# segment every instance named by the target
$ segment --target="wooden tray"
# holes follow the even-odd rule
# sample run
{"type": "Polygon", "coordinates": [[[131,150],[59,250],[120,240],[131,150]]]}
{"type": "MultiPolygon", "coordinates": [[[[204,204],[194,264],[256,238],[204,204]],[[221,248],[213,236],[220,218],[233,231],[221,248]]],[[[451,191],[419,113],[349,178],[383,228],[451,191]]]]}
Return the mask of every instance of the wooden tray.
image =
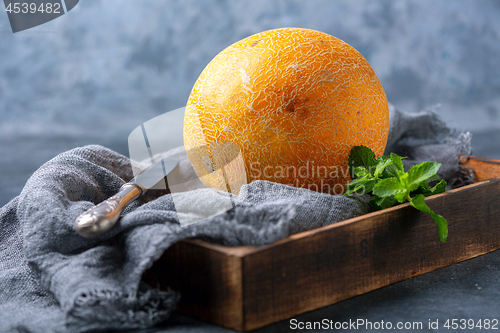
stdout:
{"type": "Polygon", "coordinates": [[[446,243],[440,243],[434,221],[427,215],[412,208],[408,203],[295,235],[268,245],[228,247],[197,240],[182,241],[169,248],[164,255],[144,276],[144,280],[153,285],[180,291],[181,296],[177,312],[222,326],[242,331],[252,330],[309,311],[418,275],[495,250],[500,248],[500,161],[472,156],[462,163],[474,169],[477,183],[426,198],[426,202],[431,209],[447,218],[449,225],[449,236],[446,243]]]}

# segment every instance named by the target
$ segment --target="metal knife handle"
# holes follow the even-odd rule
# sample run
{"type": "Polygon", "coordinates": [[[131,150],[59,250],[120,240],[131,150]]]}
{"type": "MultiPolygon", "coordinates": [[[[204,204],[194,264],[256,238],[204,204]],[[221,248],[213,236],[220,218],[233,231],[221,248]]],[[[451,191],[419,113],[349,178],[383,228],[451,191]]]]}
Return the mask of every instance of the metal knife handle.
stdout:
{"type": "Polygon", "coordinates": [[[143,190],[139,185],[128,183],[123,185],[118,193],[106,200],[88,210],[77,217],[74,228],[78,234],[84,237],[92,237],[99,236],[113,227],[119,218],[122,212],[130,203],[138,198],[142,195],[143,190]]]}

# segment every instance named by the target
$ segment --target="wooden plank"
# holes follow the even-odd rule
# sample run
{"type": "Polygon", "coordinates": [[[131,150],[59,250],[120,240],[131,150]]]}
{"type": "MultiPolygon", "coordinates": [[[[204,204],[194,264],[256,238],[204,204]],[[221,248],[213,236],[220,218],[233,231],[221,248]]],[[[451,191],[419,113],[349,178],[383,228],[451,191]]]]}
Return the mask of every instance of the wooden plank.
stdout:
{"type": "Polygon", "coordinates": [[[420,212],[405,204],[292,236],[274,243],[262,246],[227,247],[196,240],[182,241],[170,248],[145,276],[145,280],[154,286],[158,282],[161,288],[169,287],[182,293],[178,312],[229,328],[240,330],[250,330],[312,310],[421,274],[500,248],[500,228],[497,224],[500,211],[500,177],[500,162],[472,156],[462,164],[472,167],[478,180],[488,180],[427,198],[426,202],[433,210],[449,219],[449,237],[446,243],[440,243],[434,222],[428,215],[420,212]]]}

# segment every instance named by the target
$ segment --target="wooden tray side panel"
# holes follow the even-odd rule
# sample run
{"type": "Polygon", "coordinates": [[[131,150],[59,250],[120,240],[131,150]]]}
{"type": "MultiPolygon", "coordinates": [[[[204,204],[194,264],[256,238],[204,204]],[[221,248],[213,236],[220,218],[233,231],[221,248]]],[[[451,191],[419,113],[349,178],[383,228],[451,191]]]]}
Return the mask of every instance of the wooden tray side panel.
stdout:
{"type": "Polygon", "coordinates": [[[143,275],[143,280],[150,285],[165,290],[169,288],[182,293],[176,312],[198,318],[202,320],[240,330],[243,326],[242,277],[241,257],[236,256],[201,246],[197,243],[181,241],[170,247],[158,261],[143,275]]]}
{"type": "Polygon", "coordinates": [[[426,199],[431,209],[447,218],[449,222],[449,236],[446,243],[440,243],[434,221],[426,214],[417,211],[407,204],[376,213],[361,219],[300,238],[285,242],[248,255],[243,258],[244,304],[244,330],[250,330],[309,311],[418,275],[500,248],[500,226],[498,217],[500,213],[500,178],[426,199]]]}

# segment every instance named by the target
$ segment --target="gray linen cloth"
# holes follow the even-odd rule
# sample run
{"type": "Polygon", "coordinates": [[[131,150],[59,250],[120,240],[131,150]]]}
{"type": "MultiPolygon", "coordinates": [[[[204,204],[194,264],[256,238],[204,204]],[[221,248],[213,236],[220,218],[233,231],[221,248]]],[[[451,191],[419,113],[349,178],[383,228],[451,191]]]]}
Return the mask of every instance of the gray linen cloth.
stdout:
{"type": "MultiPolygon", "coordinates": [[[[74,219],[84,211],[116,193],[123,184],[133,177],[129,159],[101,146],[86,146],[63,153],[48,162],[33,174],[20,194],[0,210],[0,332],[81,332],[117,329],[146,328],[165,322],[181,295],[173,291],[160,291],[141,282],[142,273],[153,264],[169,246],[182,239],[195,237],[227,245],[265,244],[281,239],[295,233],[312,229],[364,214],[371,210],[366,197],[351,198],[317,193],[270,182],[256,181],[246,185],[246,198],[233,209],[204,221],[181,227],[170,194],[145,203],[139,199],[130,206],[118,225],[104,235],[91,239],[79,237],[73,230],[74,219]]],[[[460,185],[471,181],[471,175],[458,165],[458,153],[470,153],[470,134],[456,136],[435,113],[427,111],[416,114],[401,113],[391,106],[391,128],[387,150],[410,157],[405,162],[408,166],[423,160],[435,160],[443,163],[442,176],[451,183],[460,185]]],[[[213,204],[218,192],[211,189],[201,189],[186,192],[186,197],[201,210],[213,204]]]]}

